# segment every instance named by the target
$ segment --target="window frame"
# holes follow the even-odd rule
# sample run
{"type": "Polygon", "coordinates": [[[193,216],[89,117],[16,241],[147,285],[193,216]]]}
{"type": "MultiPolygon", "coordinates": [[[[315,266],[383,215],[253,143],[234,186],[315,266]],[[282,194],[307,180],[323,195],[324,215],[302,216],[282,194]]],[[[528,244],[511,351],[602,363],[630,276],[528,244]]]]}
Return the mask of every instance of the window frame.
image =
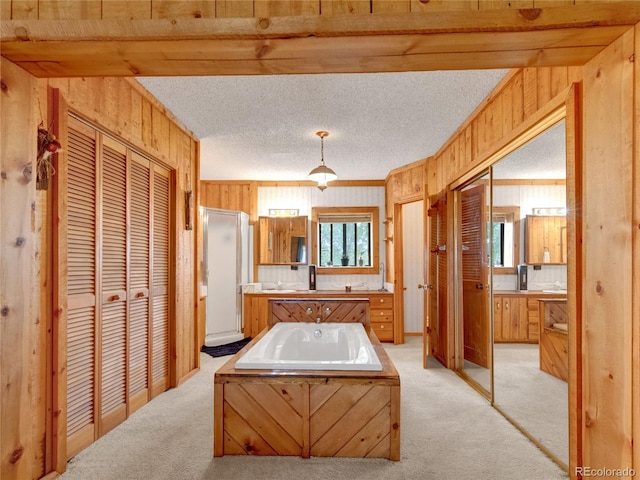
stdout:
{"type": "MultiPolygon", "coordinates": [[[[517,266],[520,262],[520,208],[517,206],[494,206],[492,209],[492,215],[513,216],[513,267],[507,267],[493,266],[493,273],[498,275],[503,274],[516,274],[517,266]]],[[[490,224],[493,226],[494,222],[492,217],[490,224]]],[[[493,260],[489,263],[493,264],[493,260]]]]}
{"type": "Polygon", "coordinates": [[[311,238],[311,262],[317,266],[316,271],[317,274],[343,275],[350,274],[379,274],[379,268],[380,230],[379,219],[379,207],[375,206],[366,206],[364,207],[312,207],[311,229],[312,233],[311,238]],[[371,266],[348,266],[336,265],[328,267],[319,265],[319,236],[318,219],[322,216],[329,216],[334,215],[342,217],[351,215],[361,217],[364,215],[371,215],[371,224],[372,262],[371,266]]]}

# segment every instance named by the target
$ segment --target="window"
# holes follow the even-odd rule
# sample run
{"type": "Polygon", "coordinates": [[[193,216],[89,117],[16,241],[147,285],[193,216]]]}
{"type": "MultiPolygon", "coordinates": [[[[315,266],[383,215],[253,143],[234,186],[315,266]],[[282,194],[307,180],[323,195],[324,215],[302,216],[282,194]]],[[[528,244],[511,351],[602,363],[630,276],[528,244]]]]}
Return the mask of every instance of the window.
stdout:
{"type": "Polygon", "coordinates": [[[515,268],[519,261],[519,207],[514,206],[512,207],[493,207],[493,221],[488,224],[488,230],[487,241],[492,241],[491,255],[494,269],[494,273],[500,274],[515,273],[515,268]]]}
{"type": "Polygon", "coordinates": [[[378,213],[378,207],[314,207],[312,211],[313,241],[313,263],[318,264],[318,273],[377,273],[379,240],[378,213]]]}

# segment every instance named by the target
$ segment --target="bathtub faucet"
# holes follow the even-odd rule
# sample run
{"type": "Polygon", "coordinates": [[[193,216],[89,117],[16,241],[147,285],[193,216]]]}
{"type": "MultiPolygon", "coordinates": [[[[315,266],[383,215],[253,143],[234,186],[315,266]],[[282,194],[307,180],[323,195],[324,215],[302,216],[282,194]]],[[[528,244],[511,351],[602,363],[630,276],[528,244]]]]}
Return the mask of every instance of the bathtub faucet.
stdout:
{"type": "Polygon", "coordinates": [[[321,323],[321,318],[319,315],[316,319],[316,323],[319,324],[321,323]]]}

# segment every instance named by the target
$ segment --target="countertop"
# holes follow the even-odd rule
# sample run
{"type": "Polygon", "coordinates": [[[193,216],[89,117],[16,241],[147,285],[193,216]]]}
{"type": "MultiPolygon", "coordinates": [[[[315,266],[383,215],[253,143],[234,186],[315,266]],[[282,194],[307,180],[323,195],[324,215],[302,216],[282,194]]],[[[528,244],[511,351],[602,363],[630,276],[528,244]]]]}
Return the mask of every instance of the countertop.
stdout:
{"type": "Polygon", "coordinates": [[[267,291],[248,292],[244,295],[277,296],[305,296],[309,297],[332,296],[336,295],[357,297],[359,295],[363,295],[367,296],[372,295],[378,295],[393,294],[389,291],[371,290],[351,290],[351,292],[347,292],[344,290],[288,290],[284,289],[280,291],[273,290],[267,291]]]}
{"type": "Polygon", "coordinates": [[[562,297],[566,297],[566,292],[554,292],[539,290],[494,290],[494,295],[507,295],[520,296],[543,297],[556,297],[554,298],[562,297]]]}

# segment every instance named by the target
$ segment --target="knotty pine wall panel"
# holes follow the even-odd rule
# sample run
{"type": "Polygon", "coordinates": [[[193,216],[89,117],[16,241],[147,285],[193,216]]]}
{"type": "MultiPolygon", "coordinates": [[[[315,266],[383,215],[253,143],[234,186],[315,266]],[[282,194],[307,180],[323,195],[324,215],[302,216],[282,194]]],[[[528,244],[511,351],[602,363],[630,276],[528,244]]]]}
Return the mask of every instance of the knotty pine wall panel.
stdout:
{"type": "Polygon", "coordinates": [[[581,67],[520,68],[510,73],[434,156],[433,168],[429,169],[428,182],[428,192],[435,193],[442,191],[447,185],[491,156],[512,132],[533,116],[573,82],[580,79],[581,67]]]}
{"type": "Polygon", "coordinates": [[[634,383],[640,382],[638,372],[633,370],[633,326],[640,320],[632,316],[634,303],[639,301],[632,294],[637,290],[632,269],[634,258],[633,237],[638,235],[638,224],[633,220],[634,186],[633,170],[638,168],[638,158],[633,158],[634,116],[637,123],[638,116],[630,99],[634,98],[634,31],[630,30],[584,67],[584,149],[583,248],[587,264],[583,272],[583,414],[585,445],[583,450],[584,464],[596,468],[638,468],[640,459],[633,458],[633,443],[637,442],[640,432],[633,432],[631,419],[636,415],[632,408],[634,383]]]}
{"type": "Polygon", "coordinates": [[[543,8],[587,3],[592,0],[398,0],[134,0],[1,0],[0,5],[0,13],[3,19],[131,19],[232,18],[318,15],[328,16],[343,15],[391,14],[503,9],[520,9],[543,8]]]}

